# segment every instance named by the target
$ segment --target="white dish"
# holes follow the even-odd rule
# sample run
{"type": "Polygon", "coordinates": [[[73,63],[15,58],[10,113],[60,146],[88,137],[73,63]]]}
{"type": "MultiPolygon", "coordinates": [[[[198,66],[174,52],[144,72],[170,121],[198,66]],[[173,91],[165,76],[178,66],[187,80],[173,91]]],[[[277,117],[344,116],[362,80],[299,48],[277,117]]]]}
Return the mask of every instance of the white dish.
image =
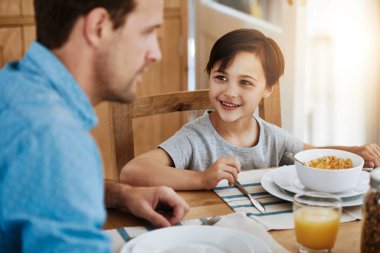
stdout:
{"type": "Polygon", "coordinates": [[[312,160],[328,156],[334,156],[338,158],[351,159],[353,167],[344,169],[323,169],[306,166],[298,162],[295,162],[296,169],[298,178],[303,185],[312,190],[327,193],[336,193],[346,191],[354,188],[357,184],[364,165],[364,161],[362,157],[356,154],[342,150],[332,149],[309,149],[298,152],[293,156],[300,161],[310,162],[312,160]]]}
{"type": "MultiPolygon", "coordinates": [[[[262,187],[269,193],[276,197],[277,197],[284,200],[292,202],[293,200],[293,196],[294,194],[284,190],[277,186],[275,182],[274,181],[273,176],[276,170],[276,169],[273,170],[268,172],[262,177],[261,182],[262,187]]],[[[343,198],[342,201],[342,206],[345,207],[362,205],[364,196],[364,194],[349,198],[343,198]]]]}
{"type": "Polygon", "coordinates": [[[247,233],[240,231],[228,228],[216,226],[195,226],[187,225],[185,226],[177,226],[155,230],[142,235],[132,240],[124,245],[121,250],[121,253],[172,253],[177,252],[186,253],[201,252],[214,253],[241,253],[245,252],[258,253],[270,253],[272,252],[268,245],[258,238],[247,233]]]}
{"type": "MultiPolygon", "coordinates": [[[[288,166],[278,168],[274,170],[273,175],[273,180],[277,186],[286,190],[293,193],[302,193],[308,190],[298,179],[296,169],[294,165],[288,166]]],[[[357,186],[353,189],[343,192],[331,193],[342,198],[352,197],[363,194],[369,189],[369,172],[362,171],[359,178],[357,186]]]]}

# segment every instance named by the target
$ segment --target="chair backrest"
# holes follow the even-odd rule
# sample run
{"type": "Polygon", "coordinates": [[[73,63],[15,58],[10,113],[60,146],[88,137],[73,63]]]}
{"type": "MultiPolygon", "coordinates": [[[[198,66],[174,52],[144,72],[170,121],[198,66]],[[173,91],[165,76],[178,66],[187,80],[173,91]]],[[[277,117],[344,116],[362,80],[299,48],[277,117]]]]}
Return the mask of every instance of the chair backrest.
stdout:
{"type": "MultiPolygon", "coordinates": [[[[212,108],[208,96],[208,89],[203,90],[189,91],[183,91],[149,96],[137,98],[132,104],[111,103],[110,108],[111,124],[113,128],[114,152],[116,163],[117,175],[120,175],[121,170],[127,162],[134,158],[135,152],[133,130],[133,119],[136,118],[172,112],[176,112],[198,110],[212,108]]],[[[280,100],[279,91],[279,87],[278,84],[270,97],[263,100],[259,106],[259,113],[260,117],[267,121],[275,124],[281,126],[280,100]]]]}

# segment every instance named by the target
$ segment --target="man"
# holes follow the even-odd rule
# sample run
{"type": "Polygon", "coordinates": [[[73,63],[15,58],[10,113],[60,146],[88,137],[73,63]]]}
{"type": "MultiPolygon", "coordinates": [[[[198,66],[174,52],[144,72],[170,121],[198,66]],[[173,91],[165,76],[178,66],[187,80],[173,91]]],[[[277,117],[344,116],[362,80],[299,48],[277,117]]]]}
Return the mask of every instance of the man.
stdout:
{"type": "MultiPolygon", "coordinates": [[[[110,252],[109,240],[101,231],[105,216],[103,197],[104,188],[100,156],[96,144],[88,132],[98,121],[92,107],[104,100],[127,102],[134,100],[136,87],[149,63],[161,60],[161,55],[157,40],[156,32],[163,19],[163,0],[35,0],[37,38],[21,61],[8,64],[0,72],[0,250],[6,252],[110,252]]],[[[123,208],[135,215],[146,219],[157,226],[168,226],[178,223],[188,211],[188,205],[171,189],[166,187],[148,188],[136,188],[109,182],[105,187],[105,206],[123,208]],[[170,207],[172,213],[166,218],[156,210],[160,206],[170,207]]]]}

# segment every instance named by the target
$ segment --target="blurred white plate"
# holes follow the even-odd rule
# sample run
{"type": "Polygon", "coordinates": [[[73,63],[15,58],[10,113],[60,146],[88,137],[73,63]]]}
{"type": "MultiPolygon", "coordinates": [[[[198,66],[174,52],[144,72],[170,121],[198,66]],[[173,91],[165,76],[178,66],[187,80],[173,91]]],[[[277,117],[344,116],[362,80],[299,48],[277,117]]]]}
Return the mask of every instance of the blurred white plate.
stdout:
{"type": "MultiPolygon", "coordinates": [[[[299,180],[297,176],[296,169],[294,165],[288,166],[278,168],[274,170],[273,175],[273,180],[277,186],[286,190],[293,193],[302,193],[308,190],[299,180]]],[[[347,198],[357,196],[365,193],[369,188],[369,172],[362,171],[358,182],[356,187],[350,190],[333,194],[342,198],[347,198]]]]}
{"type": "Polygon", "coordinates": [[[268,245],[258,238],[247,233],[233,229],[216,226],[195,226],[188,225],[184,226],[175,226],[167,228],[159,229],[146,233],[132,240],[124,245],[121,250],[121,253],[195,253],[193,252],[202,253],[270,253],[272,252],[268,245]]]}
{"type": "MultiPolygon", "coordinates": [[[[274,175],[277,169],[268,172],[262,177],[261,182],[262,187],[269,193],[278,198],[292,202],[293,200],[294,193],[285,190],[278,186],[277,185],[274,181],[273,175],[274,175]]],[[[361,205],[363,202],[364,194],[348,198],[343,198],[342,201],[342,205],[343,207],[356,206],[361,205]]]]}

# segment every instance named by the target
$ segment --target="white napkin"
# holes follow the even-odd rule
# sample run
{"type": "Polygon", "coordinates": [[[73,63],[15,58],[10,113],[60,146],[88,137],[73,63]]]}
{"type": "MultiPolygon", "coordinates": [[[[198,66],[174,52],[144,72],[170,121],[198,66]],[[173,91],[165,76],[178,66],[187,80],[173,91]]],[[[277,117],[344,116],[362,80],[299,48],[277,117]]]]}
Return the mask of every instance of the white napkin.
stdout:
{"type": "MultiPolygon", "coordinates": [[[[266,173],[273,169],[262,169],[258,170],[250,170],[239,173],[238,179],[253,197],[260,200],[260,202],[264,204],[266,211],[263,215],[255,208],[251,204],[247,197],[242,194],[235,186],[229,186],[227,181],[222,180],[214,189],[218,196],[222,198],[235,212],[245,213],[250,218],[260,223],[268,230],[290,229],[294,229],[294,219],[292,209],[292,203],[273,196],[265,191],[262,187],[260,182],[265,173],[266,173]]],[[[361,206],[345,208],[344,207],[341,218],[341,222],[346,222],[361,219],[361,206]]]]}
{"type": "MultiPolygon", "coordinates": [[[[281,245],[275,241],[262,225],[258,223],[251,219],[247,218],[244,214],[240,213],[232,213],[232,214],[221,216],[221,220],[213,226],[220,226],[235,229],[246,232],[260,239],[268,245],[272,249],[273,253],[285,253],[289,252],[281,245]]],[[[112,243],[112,249],[114,253],[119,252],[124,244],[131,238],[142,234],[148,232],[152,228],[147,228],[142,226],[140,227],[128,227],[116,229],[108,230],[104,232],[110,236],[112,243]]],[[[194,219],[190,220],[185,220],[180,224],[185,225],[200,225],[204,219],[194,219]]]]}
{"type": "Polygon", "coordinates": [[[259,238],[263,241],[272,249],[273,253],[284,253],[289,252],[272,237],[261,224],[257,222],[252,219],[247,218],[245,214],[239,213],[235,213],[224,216],[215,226],[222,226],[237,229],[251,234],[259,238]]]}

